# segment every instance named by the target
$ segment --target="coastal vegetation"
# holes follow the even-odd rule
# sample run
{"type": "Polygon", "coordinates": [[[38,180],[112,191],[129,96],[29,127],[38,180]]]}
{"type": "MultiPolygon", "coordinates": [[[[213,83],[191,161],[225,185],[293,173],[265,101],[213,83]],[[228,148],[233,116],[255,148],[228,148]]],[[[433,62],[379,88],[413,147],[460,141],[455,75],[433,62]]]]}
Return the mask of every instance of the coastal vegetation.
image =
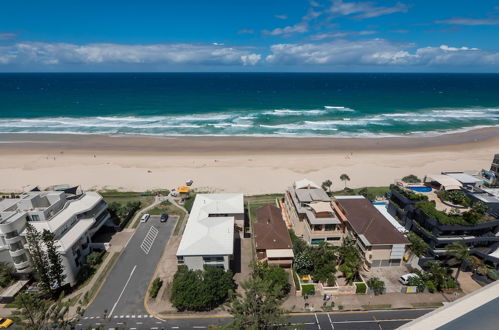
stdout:
{"type": "Polygon", "coordinates": [[[402,178],[402,181],[406,183],[421,183],[421,180],[415,175],[413,173],[402,178]]]}
{"type": "Polygon", "coordinates": [[[437,194],[443,201],[447,201],[450,202],[455,205],[460,205],[464,207],[466,207],[470,205],[470,200],[463,191],[459,190],[449,190],[451,191],[443,190],[445,191],[441,191],[437,194]]]}
{"type": "Polygon", "coordinates": [[[131,200],[126,202],[122,202],[114,201],[108,204],[108,210],[114,223],[119,226],[124,227],[141,207],[143,203],[139,200],[131,200]]]}
{"type": "Polygon", "coordinates": [[[418,291],[421,292],[425,289],[428,289],[429,292],[443,291],[447,289],[453,289],[457,287],[457,283],[456,279],[452,277],[452,273],[451,269],[446,267],[442,266],[440,262],[434,261],[429,261],[427,265],[428,271],[415,270],[414,272],[419,276],[413,277],[409,279],[409,285],[418,287],[418,291]]]}
{"type": "Polygon", "coordinates": [[[345,173],[340,175],[340,180],[343,181],[345,185],[345,190],[347,187],[347,182],[350,181],[350,177],[346,174],[345,173]]]}
{"type": "Polygon", "coordinates": [[[470,210],[462,213],[448,213],[444,211],[437,210],[434,202],[421,201],[416,203],[416,205],[422,212],[428,216],[437,220],[440,224],[447,225],[461,225],[468,226],[489,221],[494,219],[483,212],[483,208],[479,207],[476,209],[471,208],[470,210]]]}
{"type": "Polygon", "coordinates": [[[172,282],[171,293],[170,299],[173,306],[180,311],[209,311],[223,304],[234,290],[235,286],[233,279],[233,275],[231,271],[226,271],[220,268],[212,266],[206,266],[204,270],[191,270],[185,265],[179,265],[172,282]]]}

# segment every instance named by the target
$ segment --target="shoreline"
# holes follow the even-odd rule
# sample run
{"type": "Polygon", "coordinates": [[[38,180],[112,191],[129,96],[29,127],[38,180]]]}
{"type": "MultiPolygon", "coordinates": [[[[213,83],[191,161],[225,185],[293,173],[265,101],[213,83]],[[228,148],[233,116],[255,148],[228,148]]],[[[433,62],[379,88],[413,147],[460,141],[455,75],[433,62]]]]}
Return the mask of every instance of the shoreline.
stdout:
{"type": "Polygon", "coordinates": [[[499,127],[487,127],[461,132],[430,136],[384,137],[375,138],[301,137],[261,137],[239,136],[144,136],[81,134],[0,133],[0,152],[17,154],[24,152],[33,152],[39,150],[52,151],[56,150],[77,152],[94,151],[106,151],[114,153],[127,152],[180,154],[226,152],[235,153],[291,153],[295,152],[310,153],[320,153],[328,151],[352,151],[425,150],[441,147],[454,147],[479,143],[493,143],[499,141],[499,127]]]}
{"type": "Polygon", "coordinates": [[[250,194],[282,192],[294,181],[307,178],[319,184],[329,178],[333,183],[333,189],[338,190],[345,186],[339,178],[344,172],[351,177],[347,187],[386,186],[405,175],[412,174],[420,176],[448,171],[480,170],[489,168],[494,155],[499,152],[499,127],[433,137],[363,139],[285,138],[166,137],[162,138],[102,136],[94,135],[66,135],[0,134],[0,192],[22,192],[34,186],[45,187],[60,184],[81,185],[85,190],[115,189],[125,191],[143,191],[155,189],[173,189],[190,179],[194,180],[194,187],[200,191],[239,192],[250,194]]]}

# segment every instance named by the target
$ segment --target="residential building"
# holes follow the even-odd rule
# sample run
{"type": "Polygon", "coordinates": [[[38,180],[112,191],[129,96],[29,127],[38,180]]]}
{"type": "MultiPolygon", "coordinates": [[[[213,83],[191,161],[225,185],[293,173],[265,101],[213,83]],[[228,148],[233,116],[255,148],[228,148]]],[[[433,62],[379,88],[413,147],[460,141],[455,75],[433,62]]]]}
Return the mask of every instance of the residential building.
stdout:
{"type": "Polygon", "coordinates": [[[273,205],[267,205],[256,209],[256,221],[253,225],[253,234],[255,242],[255,246],[257,257],[259,261],[265,261],[269,264],[277,265],[286,268],[290,268],[292,265],[294,256],[291,241],[288,230],[282,216],[281,209],[273,205]]]}
{"type": "Polygon", "coordinates": [[[190,213],[180,244],[177,251],[177,258],[178,264],[185,264],[191,269],[203,269],[205,265],[210,265],[223,268],[226,270],[230,269],[230,263],[233,258],[234,251],[235,225],[242,228],[244,223],[244,203],[242,194],[197,194],[190,213]]]}
{"type": "Polygon", "coordinates": [[[499,154],[495,154],[494,158],[491,165],[490,171],[494,173],[496,178],[499,178],[499,154]]]}
{"type": "Polygon", "coordinates": [[[470,174],[463,172],[442,172],[442,174],[446,175],[455,179],[462,184],[463,187],[474,187],[478,188],[482,186],[483,182],[483,180],[470,174]]]}
{"type": "Polygon", "coordinates": [[[344,216],[347,232],[349,237],[355,239],[365,264],[366,268],[390,266],[396,266],[400,265],[405,252],[405,249],[409,242],[404,235],[397,230],[373,205],[370,201],[362,196],[335,196],[336,205],[344,216]]]}
{"type": "Polygon", "coordinates": [[[28,274],[33,271],[26,242],[26,224],[30,224],[39,232],[47,230],[55,234],[56,245],[61,256],[65,272],[65,282],[72,285],[76,283],[76,278],[81,266],[85,263],[86,257],[91,251],[90,243],[93,235],[110,217],[106,204],[101,195],[95,192],[88,192],[77,194],[61,191],[31,191],[20,195],[16,198],[8,198],[0,201],[0,260],[12,264],[18,274],[28,274]]]}
{"type": "MultiPolygon", "coordinates": [[[[450,224],[442,224],[436,219],[422,211],[417,205],[418,199],[413,200],[408,198],[414,194],[405,194],[403,189],[398,187],[392,187],[390,194],[389,212],[398,218],[400,222],[405,228],[414,232],[427,242],[429,246],[425,260],[438,259],[446,256],[446,246],[453,242],[462,242],[470,247],[470,252],[490,265],[499,269],[499,219],[496,215],[495,220],[478,223],[474,225],[450,224]]],[[[464,189],[465,192],[469,194],[469,190],[464,189]]],[[[480,194],[473,195],[477,198],[480,194]]],[[[478,188],[473,189],[475,192],[478,188]]]]}
{"type": "Polygon", "coordinates": [[[293,186],[287,189],[285,195],[285,211],[288,217],[291,221],[296,235],[302,238],[309,244],[317,244],[324,242],[336,245],[341,245],[344,232],[341,220],[337,216],[333,208],[331,199],[323,189],[313,182],[306,179],[294,182],[293,186]]]}

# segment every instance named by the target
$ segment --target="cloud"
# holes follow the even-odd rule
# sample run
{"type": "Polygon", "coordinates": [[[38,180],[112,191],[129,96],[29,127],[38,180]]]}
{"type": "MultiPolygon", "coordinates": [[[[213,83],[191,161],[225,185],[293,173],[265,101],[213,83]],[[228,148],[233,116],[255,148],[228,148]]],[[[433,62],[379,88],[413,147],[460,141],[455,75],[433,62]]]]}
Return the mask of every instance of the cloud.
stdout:
{"type": "Polygon", "coordinates": [[[472,26],[489,25],[499,25],[499,19],[483,18],[471,18],[455,17],[449,19],[436,21],[435,23],[439,24],[460,25],[472,26]]]}
{"type": "Polygon", "coordinates": [[[337,40],[321,43],[291,44],[278,44],[271,46],[271,54],[266,57],[266,62],[275,66],[290,65],[298,66],[343,67],[349,67],[354,66],[358,68],[365,67],[402,67],[406,69],[415,68],[432,68],[480,66],[499,66],[499,52],[486,51],[470,47],[451,47],[444,45],[436,47],[415,48],[413,44],[399,44],[382,39],[354,40],[337,40]]]}
{"type": "Polygon", "coordinates": [[[0,32],[0,41],[4,41],[13,39],[17,37],[17,33],[9,32],[0,32]]]}
{"type": "Polygon", "coordinates": [[[308,39],[316,41],[327,39],[338,38],[343,38],[351,36],[364,36],[376,34],[379,32],[372,30],[364,30],[362,31],[340,31],[332,32],[320,33],[312,35],[308,38],[308,39]]]}
{"type": "Polygon", "coordinates": [[[279,19],[284,20],[288,19],[288,16],[284,14],[279,14],[281,15],[274,15],[275,18],[279,19]]]}
{"type": "Polygon", "coordinates": [[[345,16],[356,15],[352,17],[356,19],[361,19],[377,17],[402,12],[400,13],[404,13],[408,11],[409,7],[408,5],[398,2],[393,6],[378,6],[373,2],[346,2],[342,0],[333,0],[332,5],[329,9],[330,13],[336,16],[345,16]]]}
{"type": "Polygon", "coordinates": [[[30,65],[60,65],[111,64],[159,64],[174,65],[178,64],[221,65],[255,65],[260,59],[260,55],[250,52],[248,48],[240,47],[230,47],[219,44],[190,44],[186,43],[154,44],[135,45],[107,43],[99,43],[80,45],[65,43],[31,42],[19,42],[14,44],[0,47],[0,64],[30,65]]]}
{"type": "Polygon", "coordinates": [[[241,34],[253,34],[256,32],[252,29],[243,29],[241,30],[240,30],[236,33],[241,34]]]}
{"type": "Polygon", "coordinates": [[[267,30],[261,31],[265,34],[276,36],[289,36],[295,34],[305,33],[309,31],[309,22],[315,19],[321,15],[321,12],[316,11],[310,8],[308,12],[304,17],[302,17],[301,21],[295,24],[280,28],[276,28],[272,30],[267,30]]]}

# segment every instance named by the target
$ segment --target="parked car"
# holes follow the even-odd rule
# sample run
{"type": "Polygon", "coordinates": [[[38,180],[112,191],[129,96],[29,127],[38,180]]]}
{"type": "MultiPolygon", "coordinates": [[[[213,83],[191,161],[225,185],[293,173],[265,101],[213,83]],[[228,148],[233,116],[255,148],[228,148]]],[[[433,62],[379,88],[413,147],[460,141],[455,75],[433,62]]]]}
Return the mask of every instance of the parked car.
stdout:
{"type": "Polygon", "coordinates": [[[150,215],[148,214],[144,214],[141,218],[140,222],[141,221],[143,223],[147,222],[150,217],[150,215]]]}
{"type": "Polygon", "coordinates": [[[0,317],[0,328],[6,328],[10,327],[13,323],[13,321],[11,319],[0,317]]]}
{"type": "Polygon", "coordinates": [[[399,282],[403,284],[404,285],[408,285],[409,283],[410,278],[417,278],[418,276],[418,275],[414,273],[410,273],[408,274],[403,275],[399,278],[399,282]]]}
{"type": "Polygon", "coordinates": [[[167,213],[163,213],[160,218],[160,222],[166,222],[168,220],[169,216],[167,213]]]}

